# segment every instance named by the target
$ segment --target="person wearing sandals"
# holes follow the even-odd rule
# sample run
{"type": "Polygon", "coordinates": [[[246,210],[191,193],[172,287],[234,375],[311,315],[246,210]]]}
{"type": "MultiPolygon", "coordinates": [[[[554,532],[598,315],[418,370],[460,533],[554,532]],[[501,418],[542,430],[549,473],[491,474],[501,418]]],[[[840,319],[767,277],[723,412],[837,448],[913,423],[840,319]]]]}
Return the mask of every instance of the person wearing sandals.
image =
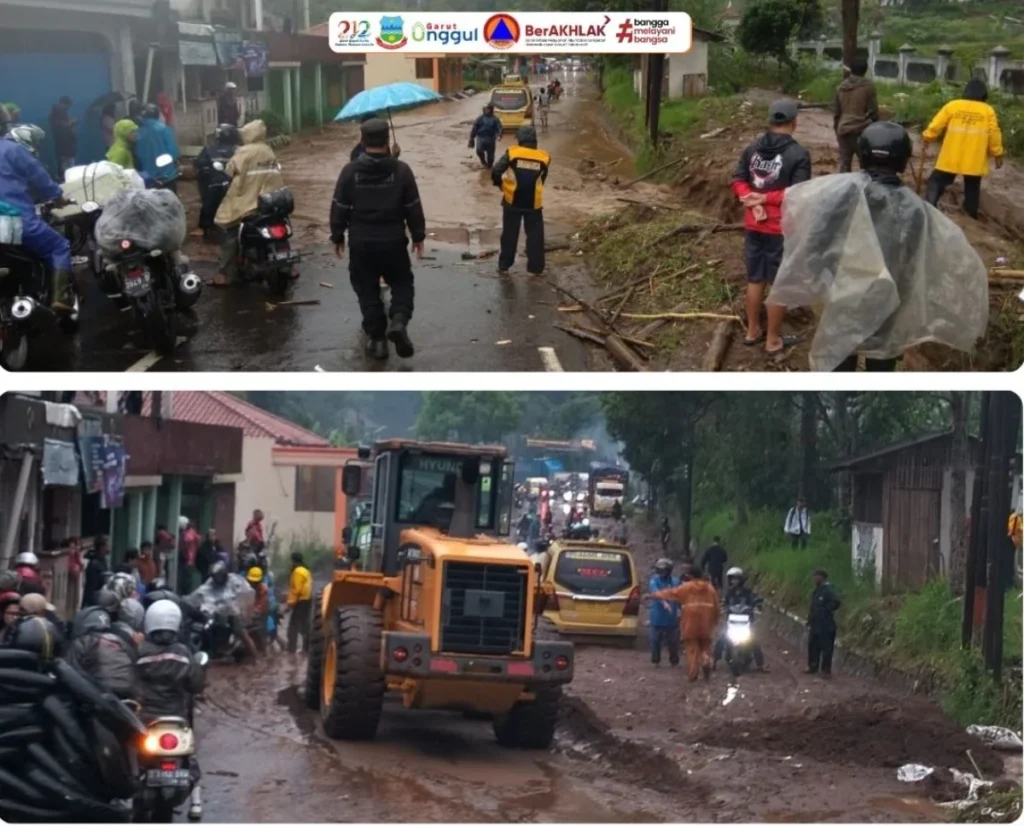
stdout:
{"type": "Polygon", "coordinates": [[[797,125],[798,106],[794,100],[780,99],[770,105],[767,131],[744,150],[733,174],[731,189],[745,209],[744,250],[747,272],[746,307],[747,327],[744,345],[754,346],[764,343],[768,355],[777,354],[797,340],[780,335],[786,311],[785,306],[769,304],[767,310],[767,333],[761,322],[767,288],[773,284],[783,257],[783,239],[781,221],[782,205],[786,189],[811,178],[811,161],[809,152],[793,138],[797,125]]]}

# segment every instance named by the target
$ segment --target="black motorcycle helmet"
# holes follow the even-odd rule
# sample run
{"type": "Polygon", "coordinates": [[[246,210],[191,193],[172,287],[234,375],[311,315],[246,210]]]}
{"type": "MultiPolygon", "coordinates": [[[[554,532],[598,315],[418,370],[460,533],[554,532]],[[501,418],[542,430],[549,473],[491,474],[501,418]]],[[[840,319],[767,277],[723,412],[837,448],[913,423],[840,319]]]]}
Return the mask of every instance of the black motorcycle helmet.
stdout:
{"type": "Polygon", "coordinates": [[[232,145],[236,146],[241,144],[241,133],[237,126],[230,124],[222,124],[217,127],[216,134],[216,142],[223,145],[232,145]]]}
{"type": "Polygon", "coordinates": [[[37,654],[43,663],[48,663],[60,654],[63,646],[63,636],[51,621],[41,617],[29,616],[23,618],[5,630],[3,640],[4,647],[25,651],[37,654]]]}
{"type": "Polygon", "coordinates": [[[160,109],[154,104],[150,103],[145,105],[142,110],[141,115],[143,119],[155,120],[160,118],[160,109]]]}
{"type": "Polygon", "coordinates": [[[857,145],[857,151],[862,170],[886,171],[896,174],[903,174],[912,155],[912,143],[906,130],[900,125],[890,121],[872,123],[860,135],[857,145]]]}

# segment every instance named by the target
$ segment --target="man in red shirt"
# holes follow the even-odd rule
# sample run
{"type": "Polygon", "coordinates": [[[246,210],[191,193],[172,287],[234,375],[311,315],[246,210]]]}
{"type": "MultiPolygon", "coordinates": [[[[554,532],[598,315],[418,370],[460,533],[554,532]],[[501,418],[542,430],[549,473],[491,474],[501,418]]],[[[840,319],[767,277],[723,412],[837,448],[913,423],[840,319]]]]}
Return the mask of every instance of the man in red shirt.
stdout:
{"type": "Polygon", "coordinates": [[[782,207],[786,188],[811,179],[810,153],[793,138],[797,123],[798,106],[795,101],[784,99],[773,102],[769,109],[768,131],[744,150],[734,173],[731,188],[745,208],[745,255],[747,270],[746,308],[747,328],[744,345],[753,346],[764,343],[767,354],[776,355],[798,340],[793,337],[782,337],[781,330],[786,311],[784,306],[769,303],[767,313],[767,334],[762,325],[761,315],[767,287],[773,283],[783,258],[782,207]]]}
{"type": "Polygon", "coordinates": [[[263,527],[264,514],[261,510],[257,509],[253,513],[253,517],[246,527],[245,534],[245,538],[249,545],[251,551],[258,554],[265,546],[265,541],[263,527]]]}

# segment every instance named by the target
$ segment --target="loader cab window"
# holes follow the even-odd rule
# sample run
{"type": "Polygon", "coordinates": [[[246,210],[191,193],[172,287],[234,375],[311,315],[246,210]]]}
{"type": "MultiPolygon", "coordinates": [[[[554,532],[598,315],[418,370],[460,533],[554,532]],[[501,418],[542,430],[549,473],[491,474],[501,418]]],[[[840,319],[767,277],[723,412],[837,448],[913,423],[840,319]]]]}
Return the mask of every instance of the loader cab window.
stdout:
{"type": "MultiPolygon", "coordinates": [[[[431,525],[443,531],[448,529],[454,509],[455,491],[464,461],[462,457],[412,454],[401,457],[396,519],[398,523],[431,525]]],[[[495,498],[495,482],[493,472],[489,475],[482,474],[477,482],[477,512],[475,522],[477,528],[488,531],[494,524],[495,498]]]]}

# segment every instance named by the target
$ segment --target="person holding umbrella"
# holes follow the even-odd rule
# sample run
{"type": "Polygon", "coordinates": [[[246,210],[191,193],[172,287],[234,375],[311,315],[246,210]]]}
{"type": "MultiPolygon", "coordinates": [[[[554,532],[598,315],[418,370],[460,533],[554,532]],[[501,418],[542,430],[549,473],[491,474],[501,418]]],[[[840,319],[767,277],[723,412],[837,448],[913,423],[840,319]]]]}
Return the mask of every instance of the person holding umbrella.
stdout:
{"type": "Polygon", "coordinates": [[[413,313],[414,279],[407,247],[407,230],[418,258],[423,256],[426,233],[425,217],[415,177],[410,167],[389,152],[390,129],[387,121],[377,118],[365,121],[361,127],[363,153],[343,168],[337,182],[330,214],[331,237],[338,258],[342,257],[347,233],[350,246],[349,266],[351,282],[360,304],[363,329],[367,336],[366,354],[379,361],[389,357],[389,339],[401,358],[411,358],[415,350],[406,329],[413,313]],[[390,322],[382,300],[380,282],[382,276],[391,291],[390,322]]]}

